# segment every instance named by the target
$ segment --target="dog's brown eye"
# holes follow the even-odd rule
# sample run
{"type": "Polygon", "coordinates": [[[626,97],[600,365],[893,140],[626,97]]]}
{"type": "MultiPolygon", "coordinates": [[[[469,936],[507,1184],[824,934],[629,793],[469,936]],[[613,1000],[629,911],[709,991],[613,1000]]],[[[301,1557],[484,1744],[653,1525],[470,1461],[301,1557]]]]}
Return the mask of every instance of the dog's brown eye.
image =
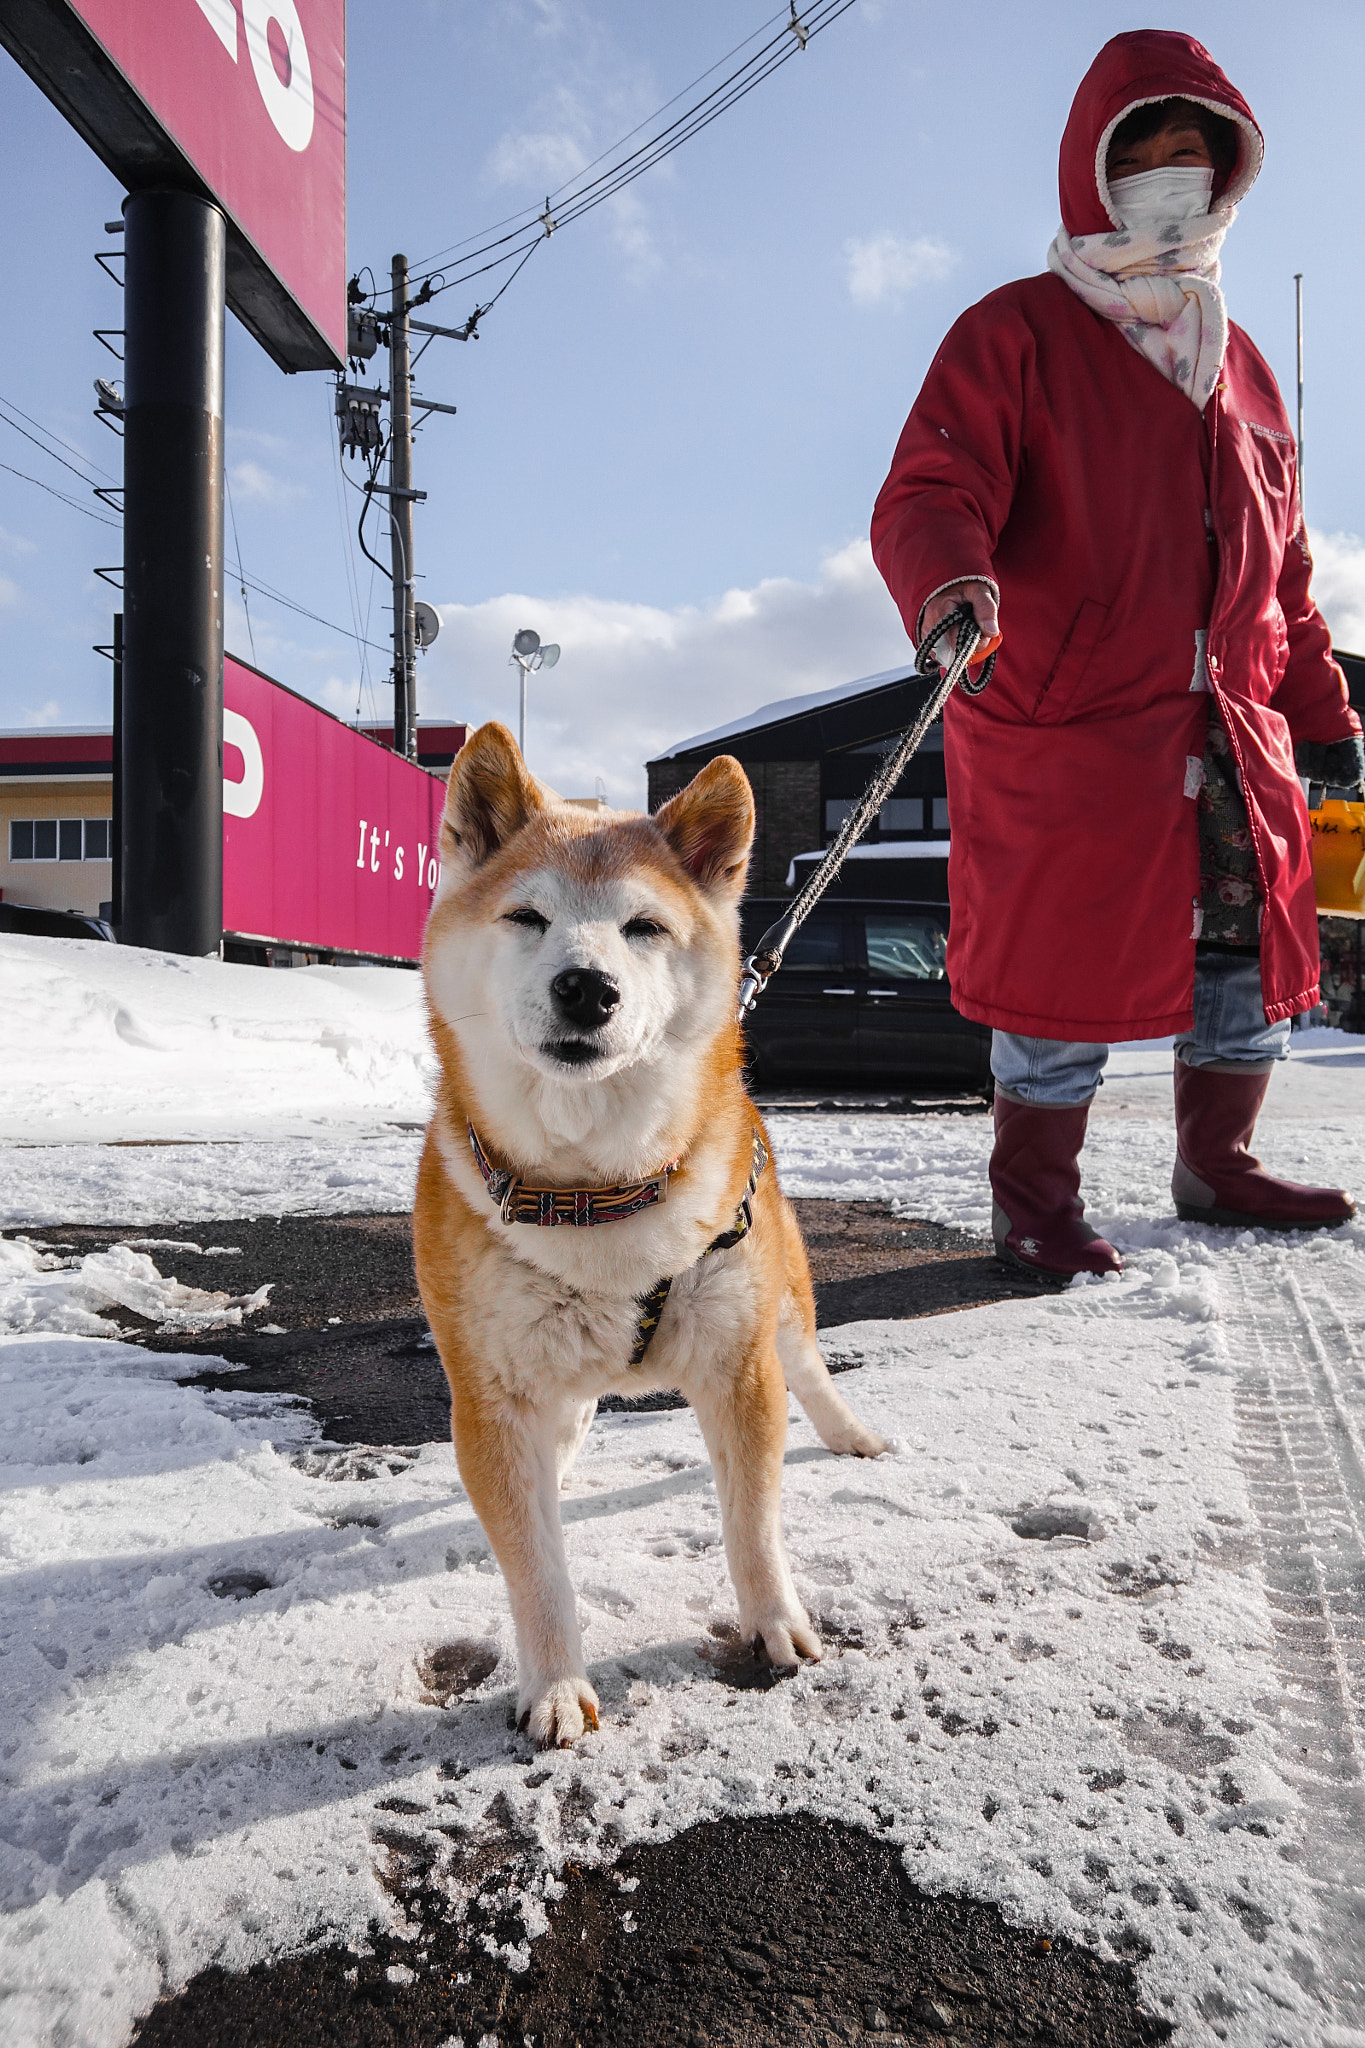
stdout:
{"type": "Polygon", "coordinates": [[[630,920],[622,927],[623,933],[628,939],[639,938],[653,938],[667,935],[665,927],[654,919],[642,916],[630,920]]]}
{"type": "Polygon", "coordinates": [[[503,921],[530,929],[539,935],[549,929],[549,921],[531,906],[520,906],[504,914],[503,921]]]}

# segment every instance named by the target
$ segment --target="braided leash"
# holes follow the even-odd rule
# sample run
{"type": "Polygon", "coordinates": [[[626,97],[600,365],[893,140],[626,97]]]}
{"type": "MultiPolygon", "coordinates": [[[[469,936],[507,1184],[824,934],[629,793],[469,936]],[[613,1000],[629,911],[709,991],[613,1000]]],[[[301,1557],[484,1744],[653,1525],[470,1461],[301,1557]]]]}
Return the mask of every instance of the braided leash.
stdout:
{"type": "Polygon", "coordinates": [[[986,688],[995,667],[995,653],[987,657],[975,681],[967,673],[983,636],[970,604],[956,606],[923,640],[915,651],[915,670],[927,678],[936,669],[940,677],[921,711],[881,767],[875,771],[855,809],[849,814],[822,860],[782,918],[769,927],[744,965],[739,986],[738,1013],[741,1022],[780,965],[786,950],[798,929],[837,875],[850,848],[855,844],[896,783],[956,687],[974,698],[986,688]],[[944,670],[933,651],[940,640],[954,628],[957,632],[955,657],[944,670]]]}

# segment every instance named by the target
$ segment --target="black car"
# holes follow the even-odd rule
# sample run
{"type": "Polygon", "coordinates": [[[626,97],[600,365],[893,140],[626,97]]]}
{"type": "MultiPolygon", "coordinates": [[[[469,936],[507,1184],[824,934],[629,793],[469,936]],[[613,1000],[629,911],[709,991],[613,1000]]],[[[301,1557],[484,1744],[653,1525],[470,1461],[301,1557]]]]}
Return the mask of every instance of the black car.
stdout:
{"type": "MultiPolygon", "coordinates": [[[[949,916],[947,904],[897,900],[827,899],[815,907],[790,944],[782,965],[745,1021],[752,1085],[766,1089],[834,1084],[869,1089],[927,1086],[991,1096],[990,1029],[963,1018],[954,1010],[944,964],[949,916]]],[[[746,955],[789,905],[790,899],[754,899],[741,905],[742,945],[746,955]]]]}
{"type": "Polygon", "coordinates": [[[10,932],[30,936],[89,939],[113,942],[115,932],[108,921],[93,914],[0,902],[0,932],[10,932]]]}

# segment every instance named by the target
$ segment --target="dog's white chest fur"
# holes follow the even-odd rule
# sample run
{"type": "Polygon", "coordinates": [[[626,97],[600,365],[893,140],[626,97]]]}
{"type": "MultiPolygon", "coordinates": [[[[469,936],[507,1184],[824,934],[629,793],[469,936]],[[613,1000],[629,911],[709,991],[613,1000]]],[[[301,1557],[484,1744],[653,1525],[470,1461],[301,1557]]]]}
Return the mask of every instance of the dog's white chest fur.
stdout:
{"type": "Polygon", "coordinates": [[[722,1252],[706,1252],[709,1229],[697,1221],[695,1201],[727,1183],[717,1166],[698,1176],[691,1201],[667,1203],[629,1218],[588,1227],[505,1224],[487,1194],[464,1133],[457,1135],[438,1111],[435,1127],[444,1169],[467,1202],[485,1212],[485,1254],[493,1269],[493,1285],[480,1289],[477,1340],[507,1393],[522,1402],[671,1386],[718,1354],[728,1359],[753,1320],[754,1279],[745,1266],[745,1241],[722,1252]],[[644,1297],[666,1275],[673,1281],[663,1316],[640,1365],[630,1364],[640,1326],[644,1297]]]}

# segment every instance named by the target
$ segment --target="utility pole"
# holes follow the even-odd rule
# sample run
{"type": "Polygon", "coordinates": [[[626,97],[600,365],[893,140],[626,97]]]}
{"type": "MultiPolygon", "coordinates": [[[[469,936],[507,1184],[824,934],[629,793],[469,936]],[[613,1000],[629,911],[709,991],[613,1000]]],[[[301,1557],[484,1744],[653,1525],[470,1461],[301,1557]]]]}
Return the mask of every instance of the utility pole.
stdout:
{"type": "Polygon", "coordinates": [[[218,951],[222,933],[222,777],[225,218],[213,203],[185,190],[137,190],[126,200],[126,339],[124,567],[117,870],[120,876],[119,938],[124,943],[198,956],[218,951]]]}
{"type": "Polygon", "coordinates": [[[413,495],[412,490],[412,397],[408,313],[408,263],[405,255],[395,254],[391,266],[389,506],[392,550],[394,677],[394,751],[408,759],[416,759],[416,645],[413,495]]]}
{"type": "MultiPolygon", "coordinates": [[[[394,751],[404,758],[416,760],[416,654],[430,645],[439,630],[439,617],[429,605],[417,606],[413,507],[427,496],[412,485],[414,414],[419,428],[431,413],[456,415],[456,405],[413,394],[410,332],[465,341],[477,332],[477,313],[458,330],[409,317],[411,306],[424,304],[431,294],[429,277],[414,300],[409,300],[408,258],[396,253],[391,264],[391,307],[387,318],[368,306],[357,276],[348,287],[348,360],[357,369],[386,344],[390,369],[388,391],[337,375],[336,416],[342,452],[362,455],[369,473],[364,489],[366,513],[373,498],[389,500],[393,610],[394,751]],[[390,409],[388,484],[376,481],[383,436],[379,408],[387,397],[390,409]]],[[[384,566],[365,544],[363,512],[357,532],[363,552],[380,570],[384,566]]]]}
{"type": "Polygon", "coordinates": [[[1296,297],[1297,385],[1297,473],[1300,517],[1304,518],[1304,365],[1303,342],[1303,273],[1295,273],[1296,297]]]}

